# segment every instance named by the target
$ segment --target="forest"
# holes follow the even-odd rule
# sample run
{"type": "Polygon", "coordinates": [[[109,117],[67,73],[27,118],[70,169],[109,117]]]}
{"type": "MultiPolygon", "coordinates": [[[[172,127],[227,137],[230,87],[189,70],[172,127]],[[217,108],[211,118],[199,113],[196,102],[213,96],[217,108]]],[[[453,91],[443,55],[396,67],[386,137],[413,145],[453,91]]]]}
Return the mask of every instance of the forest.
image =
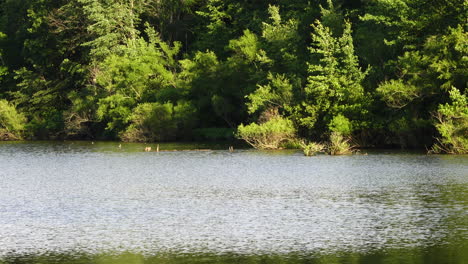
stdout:
{"type": "Polygon", "coordinates": [[[258,148],[272,149],[298,146],[313,152],[321,151],[327,141],[363,147],[423,148],[435,153],[468,153],[468,108],[466,87],[468,80],[468,36],[467,31],[468,3],[464,0],[272,0],[0,0],[0,140],[86,139],[137,142],[243,140],[258,148]]]}

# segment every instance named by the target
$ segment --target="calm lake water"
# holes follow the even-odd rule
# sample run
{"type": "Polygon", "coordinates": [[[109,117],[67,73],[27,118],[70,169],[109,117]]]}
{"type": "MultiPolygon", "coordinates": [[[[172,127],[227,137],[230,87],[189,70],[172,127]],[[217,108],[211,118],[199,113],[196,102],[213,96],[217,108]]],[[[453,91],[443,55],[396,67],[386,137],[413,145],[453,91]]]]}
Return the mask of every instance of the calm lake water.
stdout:
{"type": "Polygon", "coordinates": [[[208,148],[223,149],[205,151],[143,152],[144,144],[122,144],[111,142],[52,142],[0,143],[0,263],[468,263],[468,156],[430,155],[384,151],[370,152],[366,155],[305,157],[299,151],[270,151],[236,150],[233,154],[222,146],[206,146],[161,144],[161,149],[208,148]]]}

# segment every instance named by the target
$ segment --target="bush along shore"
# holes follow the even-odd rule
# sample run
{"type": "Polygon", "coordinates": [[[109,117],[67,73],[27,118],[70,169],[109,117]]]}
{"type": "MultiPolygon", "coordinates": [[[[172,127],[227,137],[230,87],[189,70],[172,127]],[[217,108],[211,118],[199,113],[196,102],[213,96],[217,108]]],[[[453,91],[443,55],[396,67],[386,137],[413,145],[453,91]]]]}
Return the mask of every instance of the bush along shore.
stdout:
{"type": "Polygon", "coordinates": [[[272,1],[199,0],[187,1],[159,0],[66,0],[20,1],[0,0],[0,140],[61,139],[115,140],[134,142],[243,140],[258,149],[301,148],[307,156],[322,152],[336,155],[351,153],[358,147],[426,148],[431,153],[468,154],[468,109],[466,88],[468,81],[468,35],[466,31],[466,0],[444,0],[429,3],[425,0],[373,1],[320,0],[272,1]]]}

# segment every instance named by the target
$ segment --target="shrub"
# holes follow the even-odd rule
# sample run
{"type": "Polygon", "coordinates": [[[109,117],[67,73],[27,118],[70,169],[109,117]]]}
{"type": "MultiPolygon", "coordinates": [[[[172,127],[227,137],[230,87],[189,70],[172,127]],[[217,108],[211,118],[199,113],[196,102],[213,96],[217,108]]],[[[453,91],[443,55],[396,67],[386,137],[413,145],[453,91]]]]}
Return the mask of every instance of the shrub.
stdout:
{"type": "Polygon", "coordinates": [[[34,111],[29,118],[28,122],[25,126],[25,136],[31,139],[41,139],[39,140],[48,139],[56,139],[61,136],[61,134],[64,130],[64,123],[63,116],[64,116],[63,112],[52,107],[48,107],[43,111],[34,111]]]}
{"type": "Polygon", "coordinates": [[[15,107],[5,100],[0,100],[0,140],[16,140],[21,139],[22,134],[25,128],[26,119],[24,115],[20,113],[18,113],[15,107]]]}
{"type": "Polygon", "coordinates": [[[292,138],[283,142],[280,144],[280,148],[287,149],[302,149],[302,147],[303,141],[300,139],[295,137],[293,138],[292,138]]]}
{"type": "Polygon", "coordinates": [[[341,155],[348,154],[352,153],[353,148],[350,143],[350,140],[342,135],[341,133],[337,132],[332,132],[330,136],[330,141],[328,145],[328,152],[332,155],[341,155]]]}
{"type": "Polygon", "coordinates": [[[442,137],[437,139],[438,142],[432,148],[432,152],[436,153],[440,153],[442,152],[452,154],[468,154],[468,101],[465,94],[461,94],[459,90],[453,88],[450,92],[451,104],[440,105],[435,117],[437,121],[436,127],[441,136],[442,137]]]}
{"type": "Polygon", "coordinates": [[[144,103],[138,105],[130,116],[130,125],[120,136],[123,141],[140,142],[147,142],[174,139],[170,137],[174,135],[177,129],[176,124],[173,119],[173,105],[170,103],[161,104],[157,103],[144,103]]]}
{"type": "Polygon", "coordinates": [[[135,105],[135,100],[129,97],[119,94],[114,94],[99,100],[97,105],[98,107],[96,112],[98,120],[106,123],[106,130],[115,136],[119,132],[125,129],[128,124],[132,114],[132,110],[135,105]]]}
{"type": "Polygon", "coordinates": [[[187,130],[191,130],[196,119],[194,117],[195,111],[189,103],[183,102],[179,102],[175,106],[171,103],[159,104],[161,103],[143,103],[138,105],[130,116],[130,125],[124,132],[120,134],[120,138],[124,141],[143,142],[162,141],[175,140],[178,135],[186,133],[187,130]]]}
{"type": "Polygon", "coordinates": [[[260,149],[279,149],[282,143],[295,138],[296,130],[291,120],[284,118],[280,116],[276,116],[261,124],[254,123],[244,126],[242,123],[238,128],[237,137],[244,140],[255,148],[260,149]]]}
{"type": "Polygon", "coordinates": [[[325,147],[325,145],[320,143],[312,142],[311,142],[308,144],[307,144],[303,142],[301,145],[301,147],[305,156],[313,156],[320,152],[324,151],[325,147]]]}

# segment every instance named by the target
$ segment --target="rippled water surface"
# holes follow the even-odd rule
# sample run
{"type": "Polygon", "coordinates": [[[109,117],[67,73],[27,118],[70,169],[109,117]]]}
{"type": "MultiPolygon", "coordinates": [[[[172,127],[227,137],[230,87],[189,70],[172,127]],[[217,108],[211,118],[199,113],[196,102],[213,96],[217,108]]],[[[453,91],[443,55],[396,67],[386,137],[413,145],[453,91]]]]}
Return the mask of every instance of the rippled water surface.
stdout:
{"type": "MultiPolygon", "coordinates": [[[[304,157],[300,152],[292,151],[265,152],[249,150],[239,150],[231,153],[226,150],[159,152],[143,152],[144,145],[111,143],[71,142],[56,143],[39,142],[35,143],[0,143],[0,259],[18,255],[70,252],[93,255],[111,252],[119,254],[130,252],[144,258],[164,252],[175,252],[181,256],[185,254],[252,256],[269,256],[266,261],[275,261],[273,256],[283,256],[288,259],[302,259],[298,256],[316,255],[327,256],[350,254],[369,255],[402,250],[422,251],[437,248],[449,263],[462,263],[467,244],[468,226],[468,156],[430,156],[411,153],[377,152],[366,155],[304,157]]],[[[161,149],[190,148],[208,148],[191,146],[161,145],[161,149]]]]}

